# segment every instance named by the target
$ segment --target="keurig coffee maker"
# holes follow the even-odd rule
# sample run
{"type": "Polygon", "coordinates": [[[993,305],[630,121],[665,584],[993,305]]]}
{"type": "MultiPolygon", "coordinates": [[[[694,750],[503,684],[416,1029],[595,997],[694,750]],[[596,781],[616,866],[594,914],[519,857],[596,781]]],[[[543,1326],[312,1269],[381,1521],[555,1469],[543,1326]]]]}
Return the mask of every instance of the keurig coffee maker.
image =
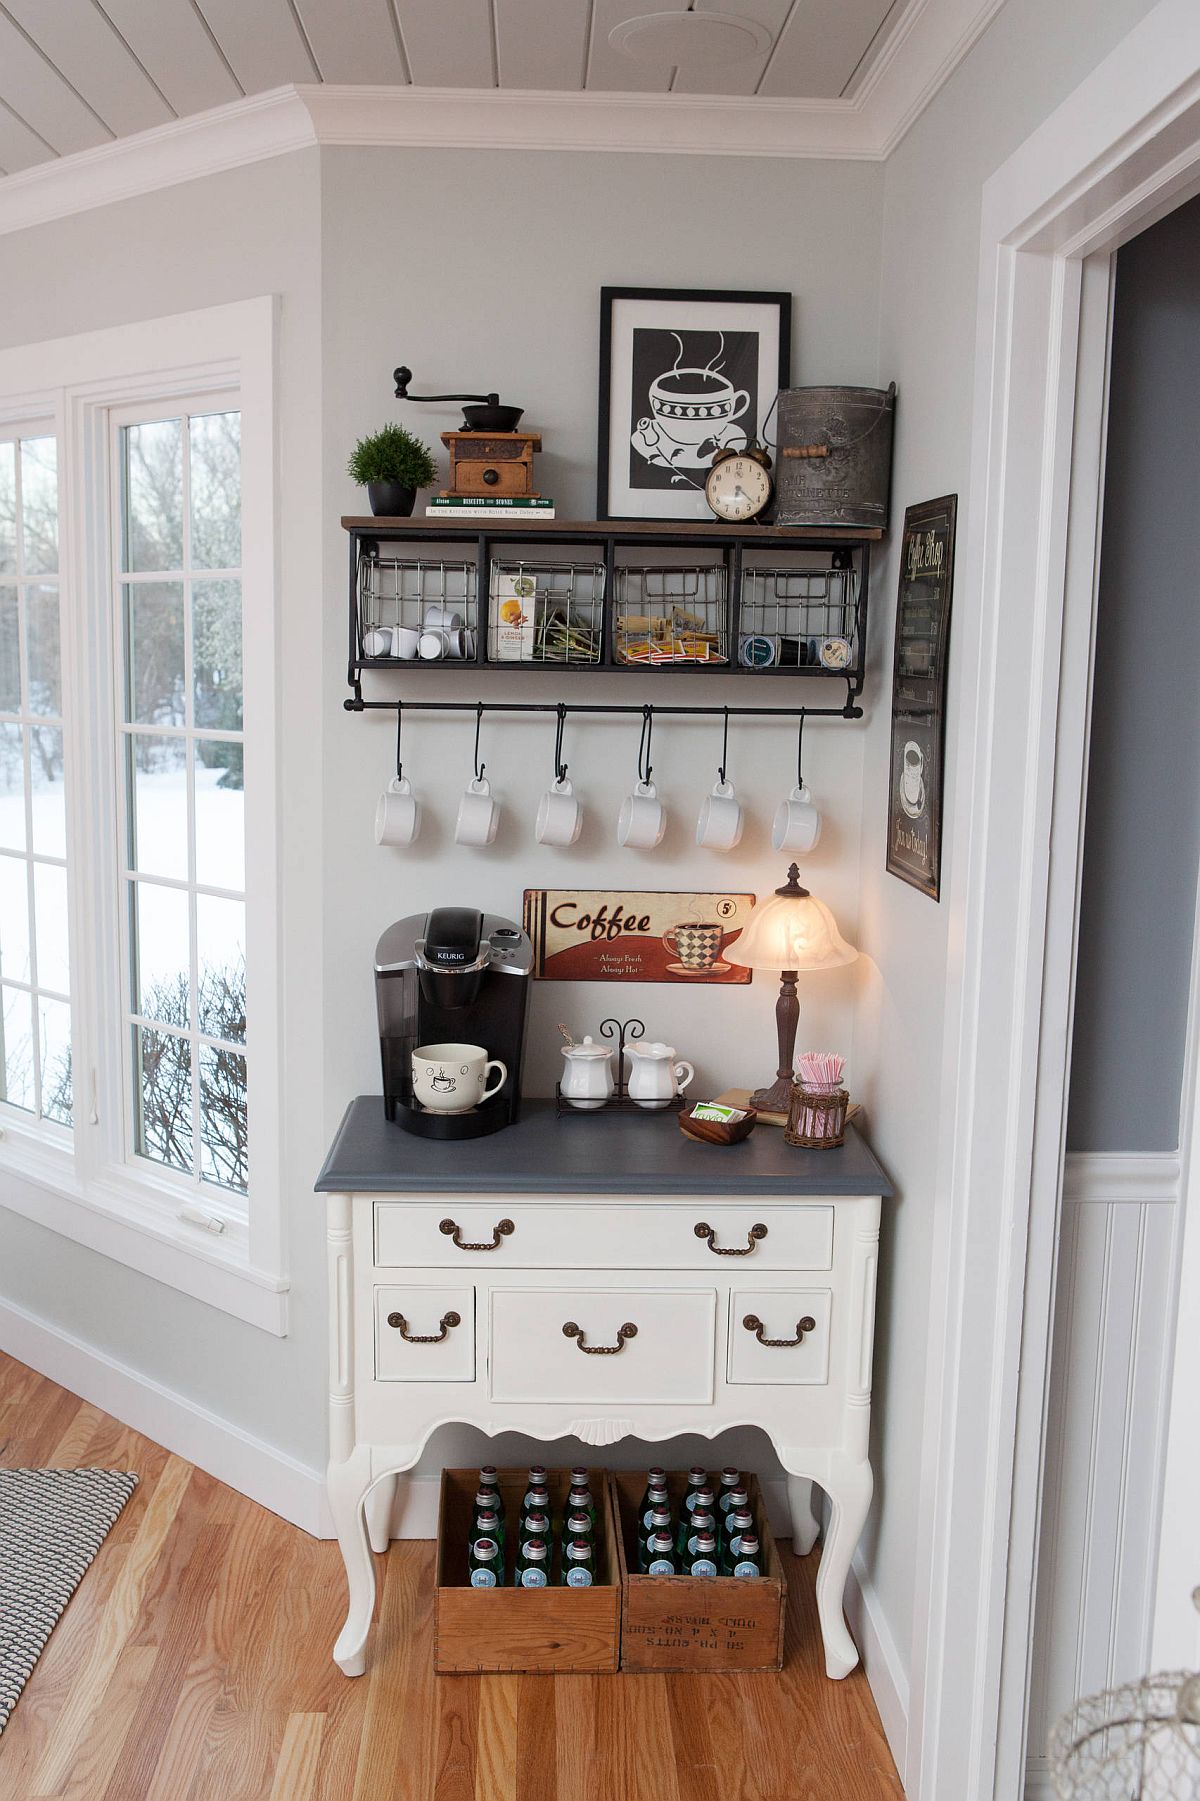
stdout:
{"type": "Polygon", "coordinates": [[[449,1139],[483,1136],[514,1122],[519,1115],[525,1015],[534,952],[526,934],[510,920],[465,907],[444,907],[398,920],[383,933],[375,952],[375,973],[386,1117],[419,1136],[449,1139]],[[505,1078],[495,1091],[466,1112],[446,1112],[423,1106],[413,1091],[413,1052],[420,1047],[441,1044],[476,1045],[505,1066],[505,1078]]]}

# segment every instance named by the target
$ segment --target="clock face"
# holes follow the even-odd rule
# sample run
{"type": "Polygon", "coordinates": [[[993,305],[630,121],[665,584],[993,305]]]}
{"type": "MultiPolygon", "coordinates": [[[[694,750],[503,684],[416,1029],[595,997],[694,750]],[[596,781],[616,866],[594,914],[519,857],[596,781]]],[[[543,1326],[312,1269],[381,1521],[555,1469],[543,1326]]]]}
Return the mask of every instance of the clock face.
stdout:
{"type": "Polygon", "coordinates": [[[840,671],[849,667],[852,657],[852,645],[846,637],[835,636],[823,640],[818,649],[819,660],[823,667],[830,670],[840,671]]]}
{"type": "Polygon", "coordinates": [[[751,457],[734,455],[723,458],[710,472],[704,485],[708,504],[717,517],[728,522],[748,521],[760,514],[771,500],[772,486],[769,474],[759,461],[751,457]]]}

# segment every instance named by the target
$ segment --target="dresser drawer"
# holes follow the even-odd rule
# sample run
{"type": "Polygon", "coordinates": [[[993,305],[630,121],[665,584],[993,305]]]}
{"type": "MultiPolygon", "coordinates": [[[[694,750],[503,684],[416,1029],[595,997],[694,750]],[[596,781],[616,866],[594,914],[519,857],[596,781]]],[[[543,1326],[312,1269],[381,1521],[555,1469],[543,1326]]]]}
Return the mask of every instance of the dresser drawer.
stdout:
{"type": "Polygon", "coordinates": [[[475,1377],[475,1292],[470,1285],[440,1288],[387,1286],[375,1288],[375,1375],[380,1381],[447,1382],[473,1382],[475,1377]]]}
{"type": "Polygon", "coordinates": [[[710,1403],[714,1384],[716,1294],[711,1290],[661,1290],[644,1286],[600,1286],[559,1289],[495,1289],[491,1295],[490,1358],[491,1397],[494,1401],[609,1403],[710,1403]]]}
{"type": "Polygon", "coordinates": [[[729,1308],[728,1383],[733,1384],[825,1384],[828,1380],[831,1293],[827,1288],[764,1288],[733,1290],[729,1308]]]}
{"type": "Polygon", "coordinates": [[[735,1204],[700,1199],[682,1204],[640,1202],[622,1206],[595,1203],[587,1196],[552,1205],[513,1204],[501,1197],[482,1206],[451,1197],[423,1203],[382,1201],[375,1203],[375,1256],[378,1267],[463,1268],[473,1263],[491,1268],[577,1268],[588,1263],[607,1268],[725,1270],[828,1270],[832,1261],[834,1210],[831,1205],[762,1206],[753,1201],[735,1204]]]}

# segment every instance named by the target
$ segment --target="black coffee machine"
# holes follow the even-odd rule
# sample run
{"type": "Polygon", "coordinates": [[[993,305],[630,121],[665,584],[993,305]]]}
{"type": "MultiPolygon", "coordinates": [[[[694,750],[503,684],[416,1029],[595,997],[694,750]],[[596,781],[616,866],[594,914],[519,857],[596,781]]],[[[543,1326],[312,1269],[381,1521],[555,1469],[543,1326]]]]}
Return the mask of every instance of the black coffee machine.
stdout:
{"type": "Polygon", "coordinates": [[[441,1139],[481,1137],[515,1122],[519,1115],[525,1017],[533,955],[530,939],[513,921],[465,907],[443,907],[396,921],[380,938],[375,952],[375,974],[386,1116],[414,1134],[441,1139]],[[419,1046],[450,1041],[477,1044],[506,1065],[507,1078],[496,1094],[469,1112],[450,1115],[423,1109],[413,1094],[411,1053],[419,1046]]]}

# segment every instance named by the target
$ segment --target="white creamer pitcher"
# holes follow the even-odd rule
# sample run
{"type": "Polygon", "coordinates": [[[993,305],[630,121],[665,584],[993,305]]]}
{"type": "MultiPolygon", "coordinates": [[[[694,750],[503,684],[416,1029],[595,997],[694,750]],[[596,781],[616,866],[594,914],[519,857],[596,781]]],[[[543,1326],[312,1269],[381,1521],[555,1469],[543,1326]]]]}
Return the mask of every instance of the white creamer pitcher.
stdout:
{"type": "Polygon", "coordinates": [[[626,1052],[631,1061],[628,1089],[629,1096],[640,1106],[650,1109],[666,1107],[694,1078],[695,1070],[689,1061],[677,1061],[675,1048],[660,1042],[627,1043],[626,1052]]]}

